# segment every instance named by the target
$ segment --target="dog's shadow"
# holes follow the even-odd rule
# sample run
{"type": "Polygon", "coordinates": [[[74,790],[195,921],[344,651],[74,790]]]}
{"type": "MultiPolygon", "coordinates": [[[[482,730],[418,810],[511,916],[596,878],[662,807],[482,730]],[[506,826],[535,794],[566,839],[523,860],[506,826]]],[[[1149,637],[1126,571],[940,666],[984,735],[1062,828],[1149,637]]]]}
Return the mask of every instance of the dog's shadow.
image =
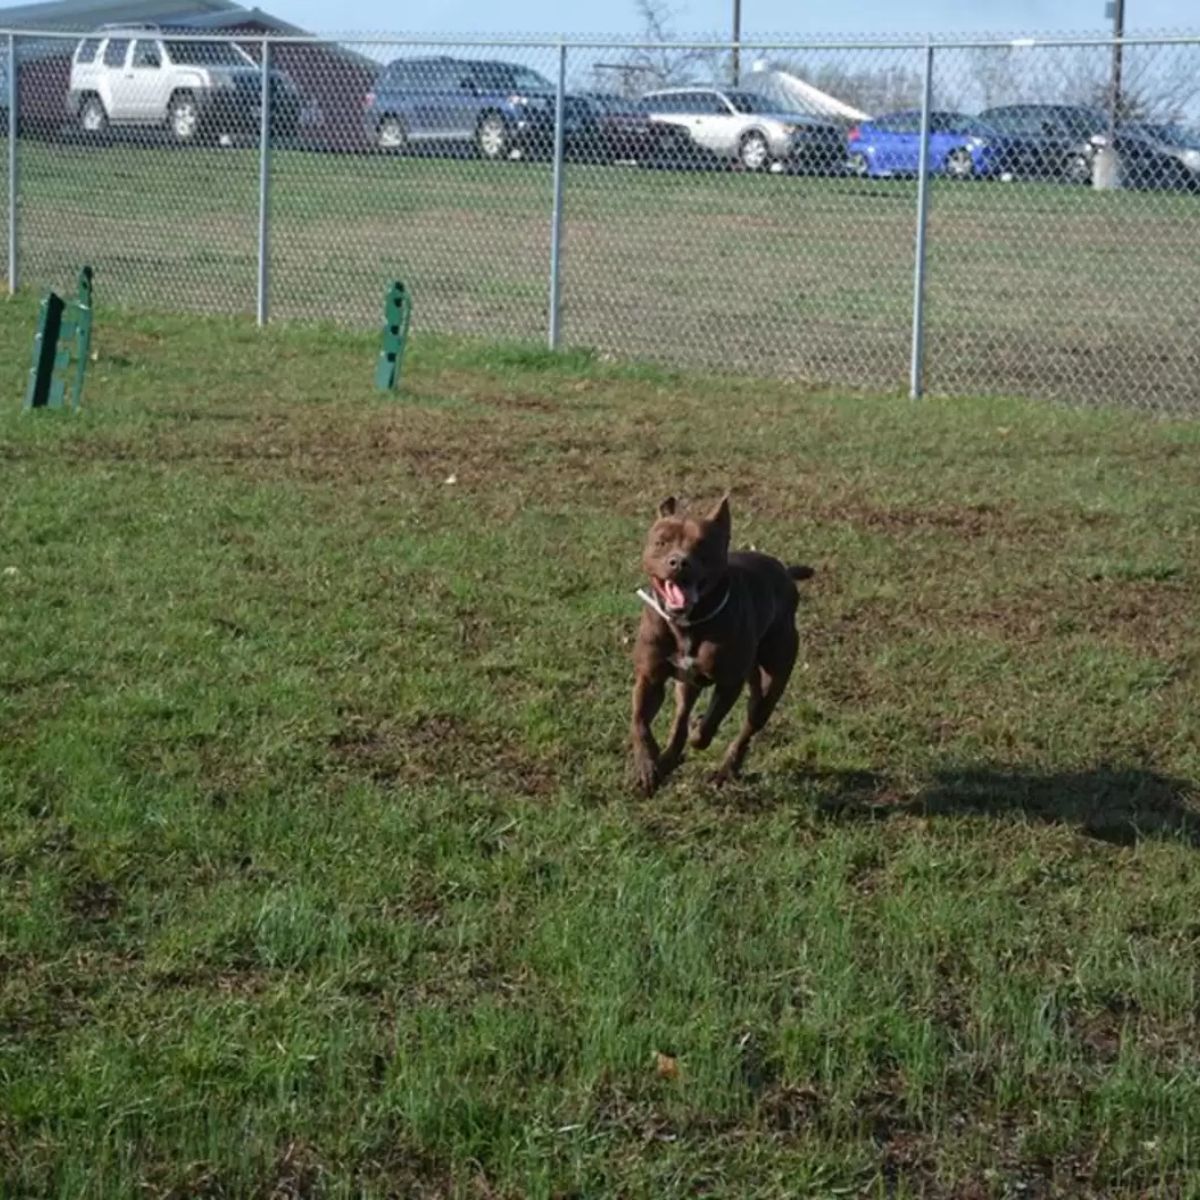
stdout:
{"type": "Polygon", "coordinates": [[[1072,827],[1087,836],[1113,844],[1131,845],[1147,837],[1172,838],[1200,849],[1200,814],[1187,800],[1200,793],[1197,783],[1141,767],[1103,763],[1089,769],[1059,772],[1040,772],[1009,765],[949,766],[938,770],[913,796],[898,796],[893,782],[884,775],[868,771],[801,772],[797,780],[816,790],[818,809],[834,820],[885,820],[897,815],[972,815],[995,818],[1016,813],[1032,820],[1072,827]]]}

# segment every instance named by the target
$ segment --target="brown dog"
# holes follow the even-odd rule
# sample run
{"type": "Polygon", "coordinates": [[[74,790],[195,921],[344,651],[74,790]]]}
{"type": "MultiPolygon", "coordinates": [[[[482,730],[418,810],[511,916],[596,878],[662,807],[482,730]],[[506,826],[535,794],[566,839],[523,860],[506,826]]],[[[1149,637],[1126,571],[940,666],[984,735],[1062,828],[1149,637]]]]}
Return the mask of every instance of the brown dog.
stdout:
{"type": "Polygon", "coordinates": [[[775,558],[754,551],[730,552],[731,519],[727,495],[704,520],[677,515],[677,502],[672,496],[659,505],[659,518],[650,529],[642,560],[653,590],[639,593],[645,603],[634,654],[635,670],[632,723],[633,766],[637,785],[649,796],[682,760],[685,741],[697,749],[706,749],[746,683],[750,689],[746,720],[712,780],[719,784],[737,776],[753,735],[763,728],[786,686],[799,649],[795,618],[799,598],[794,581],[812,576],[809,566],[786,567],[775,558]],[[650,727],[664,700],[666,680],[676,679],[676,710],[667,746],[660,752],[650,727]],[[689,718],[702,688],[712,685],[716,690],[704,716],[689,735],[689,718]]]}

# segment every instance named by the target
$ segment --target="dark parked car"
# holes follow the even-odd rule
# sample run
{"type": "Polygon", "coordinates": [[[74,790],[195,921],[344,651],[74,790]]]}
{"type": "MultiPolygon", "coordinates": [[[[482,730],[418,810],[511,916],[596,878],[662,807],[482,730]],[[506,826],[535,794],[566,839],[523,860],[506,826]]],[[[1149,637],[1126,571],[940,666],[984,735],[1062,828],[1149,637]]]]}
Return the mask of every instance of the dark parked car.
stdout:
{"type": "Polygon", "coordinates": [[[591,117],[586,143],[580,147],[583,155],[592,161],[610,162],[627,160],[642,161],[654,152],[655,138],[655,127],[643,105],[638,100],[605,93],[585,93],[583,97],[589,105],[591,117]]]}
{"type": "Polygon", "coordinates": [[[979,119],[1005,137],[1012,148],[1014,173],[1024,178],[1091,184],[1094,155],[1104,143],[1109,129],[1108,116],[1100,110],[1080,106],[1028,104],[990,108],[980,114],[979,119]]]}
{"type": "MultiPolygon", "coordinates": [[[[369,141],[381,150],[396,151],[421,145],[473,145],[481,157],[496,160],[548,151],[554,142],[556,89],[545,77],[525,66],[499,61],[456,59],[448,56],[396,59],[382,70],[364,100],[364,128],[369,141]]],[[[590,111],[585,100],[569,95],[564,100],[564,139],[573,144],[587,128],[590,111]]]]}
{"type": "MultiPolygon", "coordinates": [[[[978,118],[955,112],[934,111],[929,114],[929,171],[955,179],[990,178],[1003,176],[1012,170],[1012,148],[1008,140],[978,118]]],[[[921,110],[909,110],[870,119],[851,128],[848,134],[850,171],[860,176],[873,178],[917,175],[920,161],[922,115],[921,110]]]]}
{"type": "Polygon", "coordinates": [[[7,52],[0,52],[0,137],[7,137],[9,116],[9,84],[7,52]]]}
{"type": "Polygon", "coordinates": [[[1127,186],[1187,190],[1200,190],[1200,132],[1175,124],[1131,123],[1118,129],[1115,144],[1127,186]]]}
{"type": "Polygon", "coordinates": [[[583,97],[591,109],[590,123],[586,132],[579,140],[579,156],[594,162],[635,162],[641,165],[656,165],[673,163],[676,159],[694,153],[690,145],[690,137],[682,127],[653,119],[644,100],[627,98],[605,93],[584,93],[583,97]]]}

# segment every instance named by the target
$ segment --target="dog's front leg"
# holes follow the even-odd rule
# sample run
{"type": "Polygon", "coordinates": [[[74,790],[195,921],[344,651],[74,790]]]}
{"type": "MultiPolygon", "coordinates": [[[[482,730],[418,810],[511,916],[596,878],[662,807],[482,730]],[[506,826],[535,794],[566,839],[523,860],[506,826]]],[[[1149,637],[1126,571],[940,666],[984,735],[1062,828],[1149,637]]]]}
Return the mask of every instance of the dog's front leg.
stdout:
{"type": "Polygon", "coordinates": [[[665,692],[665,680],[640,673],[636,677],[633,694],[631,736],[634,775],[637,786],[647,796],[652,794],[660,780],[659,751],[652,732],[652,723],[662,704],[665,692]]]}
{"type": "Polygon", "coordinates": [[[661,756],[659,763],[659,777],[660,783],[682,760],[684,748],[687,742],[690,717],[700,693],[700,688],[689,682],[680,679],[676,684],[676,707],[668,743],[661,756]]]}

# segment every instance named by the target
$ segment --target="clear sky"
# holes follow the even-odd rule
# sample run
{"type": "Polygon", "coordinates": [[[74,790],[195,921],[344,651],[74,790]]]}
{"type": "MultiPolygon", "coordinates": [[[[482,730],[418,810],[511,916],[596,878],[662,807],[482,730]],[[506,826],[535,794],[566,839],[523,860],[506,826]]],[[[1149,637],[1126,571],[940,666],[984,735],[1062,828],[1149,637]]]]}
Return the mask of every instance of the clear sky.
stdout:
{"type": "MultiPolygon", "coordinates": [[[[1105,18],[1105,0],[860,0],[848,5],[816,0],[743,0],[743,36],[774,33],[794,35],[839,34],[895,34],[1065,31],[1094,32],[1110,27],[1105,18]]],[[[517,0],[501,6],[493,0],[435,0],[419,6],[376,0],[359,0],[352,5],[336,0],[257,0],[258,4],[279,17],[316,32],[426,32],[480,34],[637,34],[640,24],[634,0],[609,0],[604,4],[574,0],[517,0]]],[[[1128,31],[1200,30],[1200,0],[1126,0],[1128,31]]],[[[672,25],[676,33],[706,33],[729,28],[732,0],[672,0],[672,25]]]]}

